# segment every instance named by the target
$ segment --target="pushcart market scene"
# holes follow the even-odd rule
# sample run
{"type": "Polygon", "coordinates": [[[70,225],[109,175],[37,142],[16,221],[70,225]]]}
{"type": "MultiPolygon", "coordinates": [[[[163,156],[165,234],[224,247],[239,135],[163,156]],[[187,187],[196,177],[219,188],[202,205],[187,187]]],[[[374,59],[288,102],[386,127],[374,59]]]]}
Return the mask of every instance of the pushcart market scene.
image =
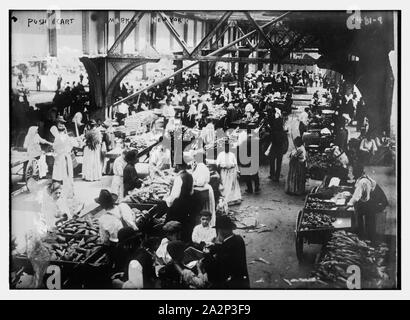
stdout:
{"type": "Polygon", "coordinates": [[[127,11],[10,10],[10,124],[10,289],[398,289],[400,276],[400,212],[397,207],[399,158],[398,112],[400,12],[391,11],[136,11],[127,11]]]}

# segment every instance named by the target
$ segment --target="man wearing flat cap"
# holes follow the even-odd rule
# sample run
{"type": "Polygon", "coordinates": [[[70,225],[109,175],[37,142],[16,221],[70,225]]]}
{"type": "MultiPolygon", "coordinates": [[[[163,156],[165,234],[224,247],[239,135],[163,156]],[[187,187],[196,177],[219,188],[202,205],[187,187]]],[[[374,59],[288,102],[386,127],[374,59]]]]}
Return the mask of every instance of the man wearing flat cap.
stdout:
{"type": "Polygon", "coordinates": [[[163,226],[163,230],[165,233],[166,237],[162,239],[162,240],[156,252],[156,256],[165,264],[171,261],[172,259],[167,250],[168,243],[172,241],[179,240],[181,235],[182,225],[180,222],[176,221],[169,221],[163,226]]]}

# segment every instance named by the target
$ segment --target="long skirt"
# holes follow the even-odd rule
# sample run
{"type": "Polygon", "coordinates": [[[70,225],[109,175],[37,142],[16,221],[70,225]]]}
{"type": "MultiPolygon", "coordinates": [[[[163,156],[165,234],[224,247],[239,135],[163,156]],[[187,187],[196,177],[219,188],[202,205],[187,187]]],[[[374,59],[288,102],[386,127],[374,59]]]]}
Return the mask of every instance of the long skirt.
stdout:
{"type": "Polygon", "coordinates": [[[285,189],[287,194],[302,195],[305,193],[306,173],[306,167],[304,162],[302,163],[295,159],[291,159],[289,165],[289,170],[288,177],[286,183],[285,189]]]}
{"type": "Polygon", "coordinates": [[[67,199],[74,198],[74,192],[73,169],[73,164],[72,159],[70,154],[57,154],[54,159],[52,179],[60,182],[63,186],[63,194],[67,199]]]}
{"type": "Polygon", "coordinates": [[[237,176],[237,172],[236,168],[228,169],[221,168],[221,180],[224,190],[223,194],[224,192],[225,199],[228,204],[233,204],[237,203],[241,201],[241,192],[239,182],[237,176]]]}
{"type": "Polygon", "coordinates": [[[101,150],[100,146],[98,147],[94,150],[89,149],[87,146],[84,149],[83,163],[82,172],[82,176],[84,180],[91,181],[97,181],[101,179],[102,177],[101,150]]]}
{"type": "Polygon", "coordinates": [[[113,193],[117,195],[119,200],[122,200],[124,192],[124,185],[123,178],[122,176],[114,175],[112,180],[111,191],[113,193]]]}

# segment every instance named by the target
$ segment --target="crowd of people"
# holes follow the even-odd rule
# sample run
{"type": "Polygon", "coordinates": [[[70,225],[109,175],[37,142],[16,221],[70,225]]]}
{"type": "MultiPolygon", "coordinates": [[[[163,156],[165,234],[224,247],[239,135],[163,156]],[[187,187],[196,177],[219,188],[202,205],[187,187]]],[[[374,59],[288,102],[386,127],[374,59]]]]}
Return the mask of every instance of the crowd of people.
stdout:
{"type": "MultiPolygon", "coordinates": [[[[74,196],[73,164],[72,149],[83,149],[82,180],[98,182],[107,171],[107,162],[103,155],[114,148],[114,122],[121,126],[135,112],[158,109],[161,115],[152,125],[152,135],[174,138],[179,130],[193,129],[198,131],[204,145],[177,156],[171,144],[162,143],[151,150],[148,161],[150,174],[160,174],[164,170],[174,168],[176,173],[169,195],[158,205],[161,210],[161,239],[154,244],[149,243],[136,223],[134,211],[122,200],[132,191],[141,187],[142,179],[136,168],[138,161],[138,149],[124,148],[122,153],[112,164],[113,178],[111,188],[102,190],[96,201],[104,210],[99,220],[101,241],[108,247],[113,269],[112,286],[118,288],[153,288],[159,285],[163,288],[249,288],[245,245],[242,237],[234,233],[235,225],[228,215],[228,207],[241,203],[242,197],[239,178],[245,177],[248,194],[259,193],[260,187],[258,170],[250,172],[238,157],[240,147],[245,145],[248,150],[255,140],[260,148],[260,154],[269,164],[271,181],[280,181],[283,156],[289,152],[289,130],[286,119],[292,111],[294,85],[324,85],[326,79],[320,76],[316,79],[311,73],[298,70],[294,73],[278,72],[259,72],[247,75],[243,85],[213,85],[207,92],[197,92],[197,81],[191,80],[179,85],[170,80],[142,94],[138,97],[115,106],[109,119],[91,119],[85,109],[77,109],[70,122],[66,122],[71,112],[59,114],[50,130],[53,137],[52,143],[40,137],[35,127],[30,128],[25,145],[35,159],[41,152],[40,144],[51,144],[55,154],[51,184],[47,190],[56,210],[43,220],[51,228],[59,221],[76,216],[77,209],[67,209],[62,199],[74,196]],[[185,261],[186,253],[190,251],[200,255],[199,261],[194,267],[185,261]],[[225,134],[220,141],[216,131],[220,128],[225,133],[230,129],[238,129],[242,125],[244,129],[235,135],[225,134]],[[221,141],[222,147],[213,159],[207,158],[207,150],[215,147],[221,141]],[[182,156],[183,162],[176,162],[177,157],[182,156]]],[[[308,156],[303,137],[313,117],[321,117],[320,105],[325,104],[336,110],[332,119],[335,141],[328,150],[346,171],[350,162],[346,155],[349,143],[347,126],[355,118],[361,131],[365,129],[364,101],[356,96],[349,97],[330,89],[322,97],[317,91],[313,97],[311,105],[299,114],[299,136],[294,139],[289,155],[289,168],[284,191],[292,195],[304,195],[307,173],[306,161],[308,156]]],[[[388,148],[389,139],[385,134],[373,141],[367,132],[359,147],[359,160],[361,164],[383,147],[388,148]]],[[[357,191],[349,206],[365,199],[369,200],[376,184],[370,179],[363,181],[362,194],[357,191]]],[[[125,82],[119,90],[118,100],[133,93],[135,89],[125,82]]],[[[72,96],[75,89],[68,87],[56,95],[72,96]]],[[[61,89],[62,79],[56,84],[61,89]]]]}

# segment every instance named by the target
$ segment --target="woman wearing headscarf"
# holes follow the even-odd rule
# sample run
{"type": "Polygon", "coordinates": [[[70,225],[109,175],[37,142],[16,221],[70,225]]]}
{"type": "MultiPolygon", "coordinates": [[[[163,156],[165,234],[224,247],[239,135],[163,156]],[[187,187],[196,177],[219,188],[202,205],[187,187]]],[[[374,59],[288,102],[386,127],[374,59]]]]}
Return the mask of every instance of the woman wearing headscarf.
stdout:
{"type": "Polygon", "coordinates": [[[97,129],[97,124],[95,120],[91,120],[90,125],[91,129],[85,134],[85,143],[83,161],[82,174],[82,178],[87,181],[97,181],[101,180],[102,176],[101,150],[102,137],[100,132],[97,129]]]}
{"type": "Polygon", "coordinates": [[[52,143],[40,137],[38,133],[38,126],[33,126],[31,127],[30,127],[27,134],[25,138],[23,147],[27,149],[27,154],[30,159],[39,158],[42,152],[40,144],[45,144],[52,145],[52,143]]]}
{"type": "MultiPolygon", "coordinates": [[[[213,227],[215,223],[216,215],[216,206],[215,201],[214,192],[210,184],[210,171],[207,166],[203,163],[198,163],[195,161],[193,161],[192,166],[192,173],[194,186],[197,191],[207,191],[206,197],[202,201],[204,204],[203,210],[209,211],[211,213],[211,217],[210,226],[213,227]]],[[[195,218],[199,221],[200,215],[195,218]]]]}
{"type": "Polygon", "coordinates": [[[57,119],[57,126],[53,126],[49,131],[54,135],[55,139],[53,143],[53,149],[55,154],[54,158],[54,162],[52,179],[59,182],[63,184],[63,192],[67,198],[74,198],[73,164],[71,154],[73,147],[79,145],[78,141],[70,137],[67,133],[65,125],[64,126],[65,121],[61,115],[57,119]]]}
{"type": "Polygon", "coordinates": [[[235,154],[229,151],[230,149],[229,141],[227,138],[225,141],[225,150],[219,153],[217,160],[217,165],[220,171],[221,179],[224,190],[225,199],[229,205],[237,204],[241,202],[241,192],[239,183],[238,178],[238,173],[239,171],[235,154]]]}
{"type": "Polygon", "coordinates": [[[123,200],[122,199],[124,195],[124,182],[123,177],[124,169],[127,163],[125,159],[127,152],[128,151],[124,150],[121,155],[115,159],[113,166],[113,176],[111,188],[112,193],[116,194],[117,195],[119,200],[123,200]]]}
{"type": "MultiPolygon", "coordinates": [[[[45,144],[52,145],[52,143],[40,137],[38,133],[38,126],[33,126],[29,128],[29,129],[24,141],[23,147],[27,149],[27,156],[31,162],[34,158],[35,159],[39,160],[42,153],[41,145],[39,144],[45,144]]],[[[27,167],[27,163],[26,161],[24,168],[24,172],[25,172],[27,167]]],[[[40,176],[44,176],[43,172],[39,172],[40,176]]]]}
{"type": "Polygon", "coordinates": [[[302,137],[295,137],[294,144],[295,148],[290,154],[289,170],[288,177],[286,183],[286,193],[296,195],[301,195],[305,193],[306,173],[306,151],[303,145],[302,137]]]}

